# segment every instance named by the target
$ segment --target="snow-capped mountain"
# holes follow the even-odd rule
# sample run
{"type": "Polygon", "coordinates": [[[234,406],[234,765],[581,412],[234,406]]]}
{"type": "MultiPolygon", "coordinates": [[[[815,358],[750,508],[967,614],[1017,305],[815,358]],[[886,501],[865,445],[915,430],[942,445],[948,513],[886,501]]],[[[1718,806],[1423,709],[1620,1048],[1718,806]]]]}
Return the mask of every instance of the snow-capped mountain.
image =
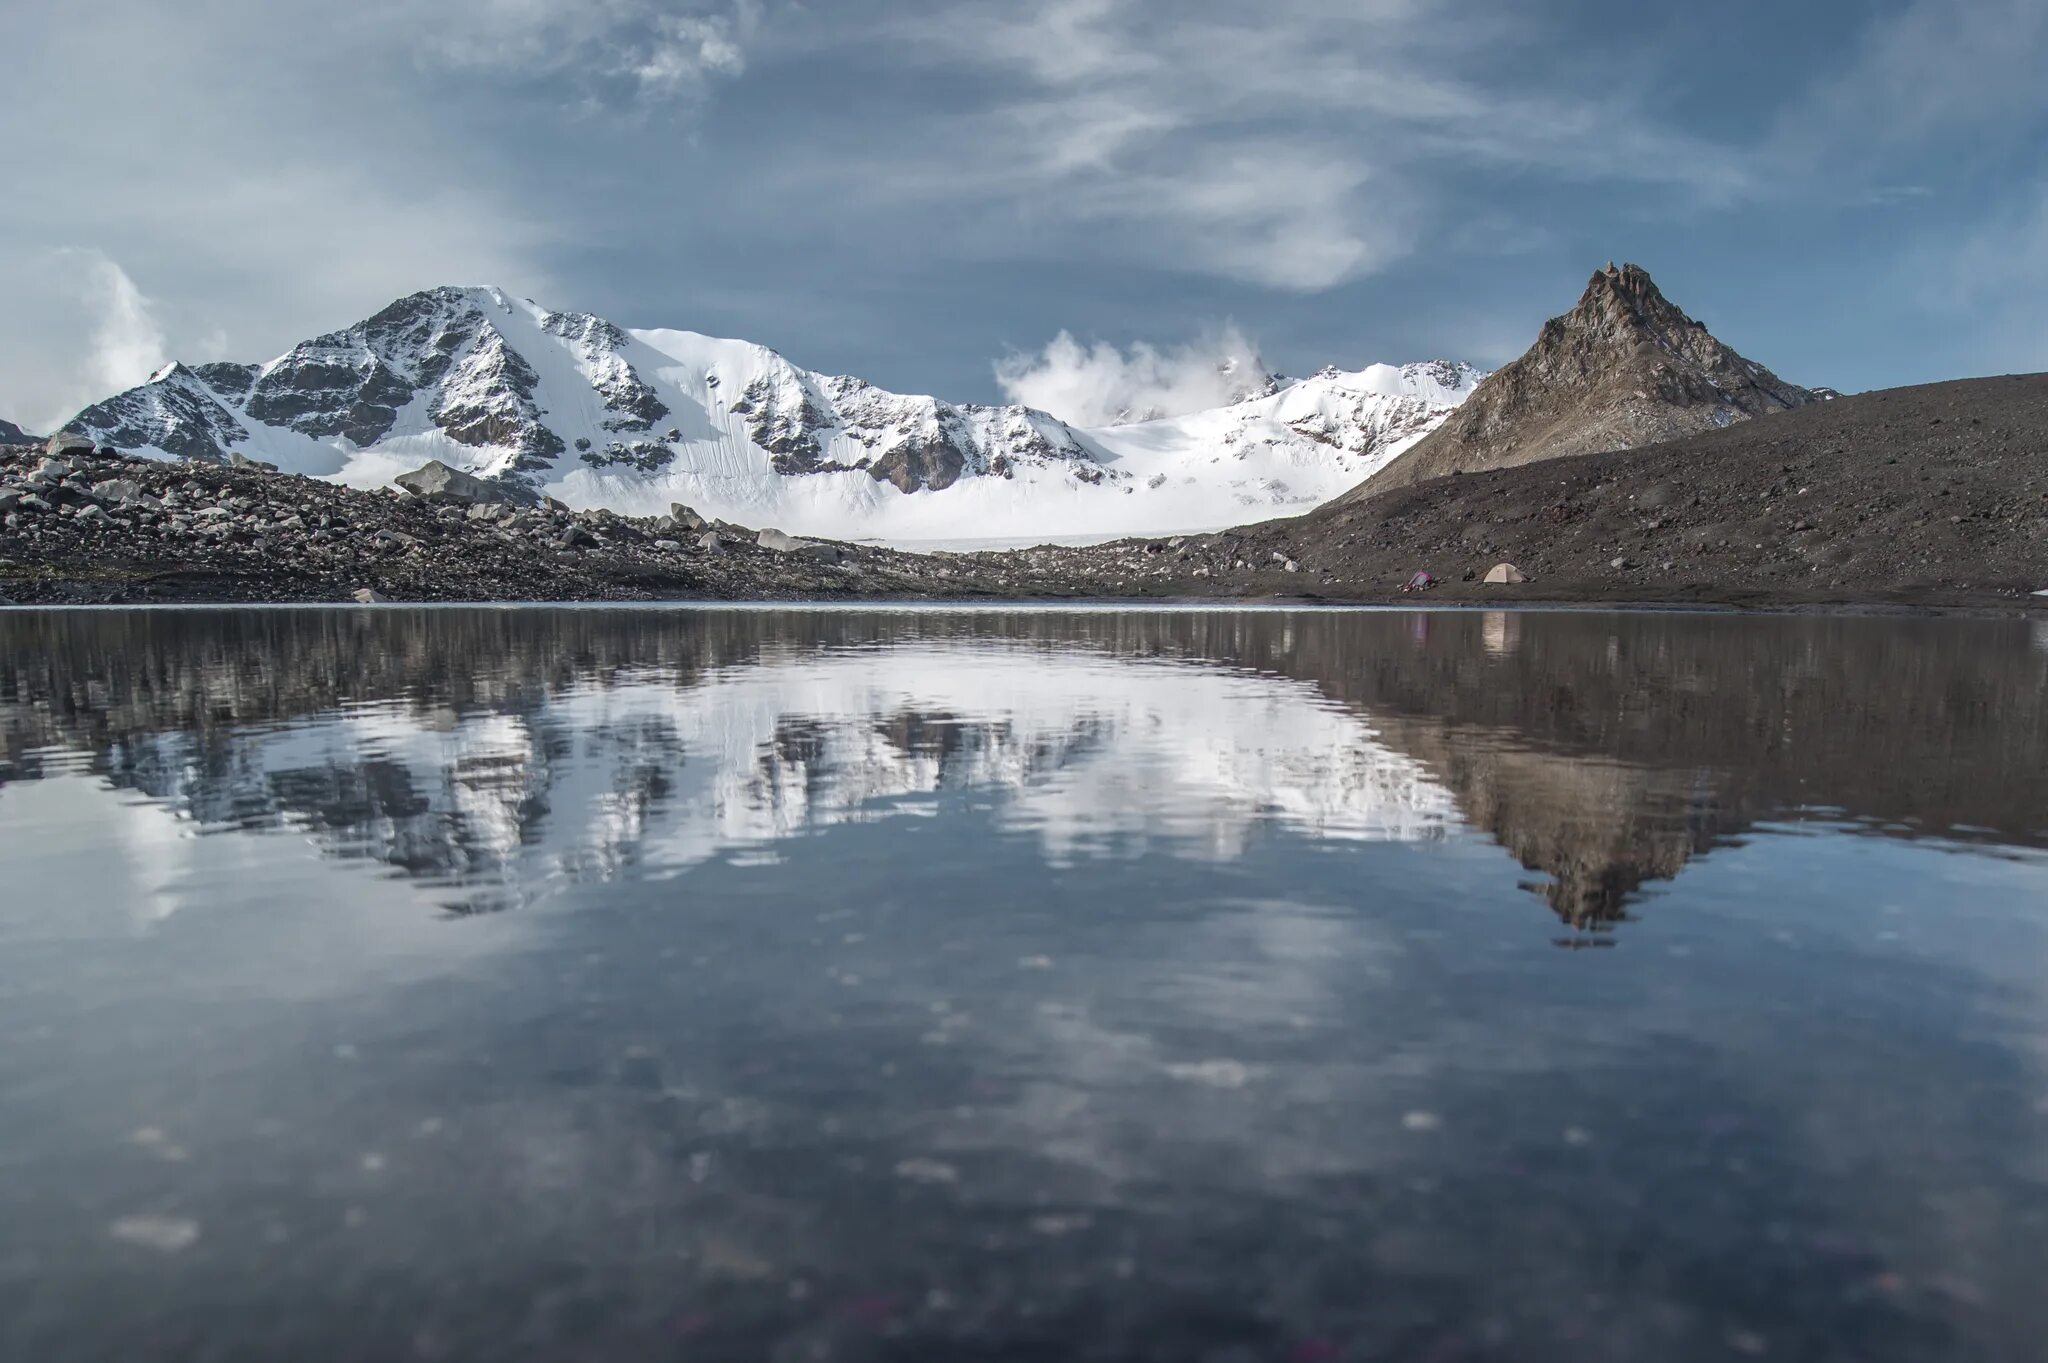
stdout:
{"type": "Polygon", "coordinates": [[[1263,382],[1256,397],[1208,412],[1087,430],[1026,407],[963,405],[885,391],[858,379],[804,371],[766,347],[675,330],[627,330],[588,314],[554,312],[491,288],[440,288],[412,294],[348,329],[308,340],[266,364],[169,365],[145,384],[84,410],[65,427],[142,455],[214,461],[245,457],[356,486],[377,486],[431,458],[583,507],[655,515],[682,501],[711,516],[809,534],[910,543],[1053,537],[1081,538],[1203,529],[1309,508],[1357,484],[1436,426],[1484,375],[1448,362],[1324,372],[1296,383],[1263,382]]]}

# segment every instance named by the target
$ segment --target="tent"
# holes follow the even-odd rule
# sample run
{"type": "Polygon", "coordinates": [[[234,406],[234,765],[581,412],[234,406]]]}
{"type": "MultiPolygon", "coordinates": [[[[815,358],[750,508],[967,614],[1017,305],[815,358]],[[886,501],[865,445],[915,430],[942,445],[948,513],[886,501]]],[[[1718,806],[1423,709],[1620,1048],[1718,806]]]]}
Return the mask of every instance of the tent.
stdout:
{"type": "Polygon", "coordinates": [[[1437,581],[1432,575],[1425,571],[1418,571],[1407,581],[1402,590],[1409,592],[1426,590],[1437,585],[1437,581]]]}
{"type": "Polygon", "coordinates": [[[1496,563],[1485,575],[1484,582],[1488,584],[1517,584],[1529,581],[1528,577],[1514,564],[1506,562],[1496,563]]]}

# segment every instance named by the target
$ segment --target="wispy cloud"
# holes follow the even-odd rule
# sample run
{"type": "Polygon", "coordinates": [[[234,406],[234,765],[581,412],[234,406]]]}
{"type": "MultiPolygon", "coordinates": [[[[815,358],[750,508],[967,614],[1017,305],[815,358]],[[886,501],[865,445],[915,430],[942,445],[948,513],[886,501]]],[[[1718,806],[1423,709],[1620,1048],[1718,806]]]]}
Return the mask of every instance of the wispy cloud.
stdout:
{"type": "Polygon", "coordinates": [[[994,366],[998,384],[1009,401],[1041,410],[1080,426],[1099,426],[1182,414],[1220,406],[1243,397],[1248,383],[1260,383],[1266,371],[1257,348],[1234,324],[1227,324],[1188,344],[1164,349],[1140,342],[1126,351],[1105,342],[1085,346],[1063,330],[1038,354],[1012,354],[994,366]]]}
{"type": "MultiPolygon", "coordinates": [[[[1873,17],[1847,41],[1841,62],[1784,110],[1775,137],[1775,154],[1813,160],[1825,158],[1859,174],[1895,155],[1902,144],[1923,142],[1968,125],[1980,134],[1971,142],[1996,143],[2000,130],[2025,138],[2040,110],[2043,69],[2048,65],[2048,7],[2037,0],[1911,0],[1873,17]]],[[[1967,155],[1968,144],[1954,149],[1967,155]]]]}
{"type": "Polygon", "coordinates": [[[81,304],[97,319],[91,334],[87,370],[88,381],[102,391],[111,391],[140,382],[170,359],[163,332],[146,297],[119,263],[97,251],[71,250],[60,257],[81,266],[81,304]]]}
{"type": "Polygon", "coordinates": [[[701,92],[713,78],[738,76],[745,70],[745,46],[761,20],[761,0],[704,0],[700,3],[653,0],[443,0],[440,4],[388,6],[379,22],[394,34],[423,30],[423,58],[452,67],[569,79],[591,100],[602,103],[608,94],[623,92],[658,101],[701,92]]]}
{"type": "Polygon", "coordinates": [[[1443,206],[1431,184],[1445,169],[1640,183],[1719,203],[1750,188],[1741,160],[1730,151],[1661,127],[1648,111],[1611,93],[1579,94],[1462,74],[1496,65],[1517,34],[1486,6],[1425,0],[1296,0],[1263,6],[1184,0],[1167,20],[1137,0],[958,0],[905,14],[877,34],[932,70],[973,70],[990,83],[989,100],[927,141],[896,146],[850,167],[852,195],[1007,201],[1037,230],[1157,264],[1291,290],[1320,291],[1404,258],[1437,223],[1443,206]]]}

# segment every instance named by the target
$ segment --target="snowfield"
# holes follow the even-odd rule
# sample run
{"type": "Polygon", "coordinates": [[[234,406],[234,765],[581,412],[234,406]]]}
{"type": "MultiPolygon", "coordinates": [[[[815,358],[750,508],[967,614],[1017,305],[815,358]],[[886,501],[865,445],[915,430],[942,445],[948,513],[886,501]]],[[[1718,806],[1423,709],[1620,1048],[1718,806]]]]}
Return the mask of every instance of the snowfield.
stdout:
{"type": "Polygon", "coordinates": [[[171,365],[141,386],[88,408],[65,427],[145,456],[227,461],[236,455],[357,487],[377,487],[430,459],[539,490],[577,508],[657,516],[681,501],[712,517],[810,535],[906,545],[1093,540],[1203,530],[1304,511],[1360,483],[1434,428],[1485,376],[1446,361],[1320,373],[1231,406],[1128,425],[1079,429],[1029,407],[957,405],[800,369],[767,347],[675,330],[627,330],[587,314],[558,313],[492,288],[440,288],[413,295],[346,330],[309,340],[263,365],[171,365]]]}

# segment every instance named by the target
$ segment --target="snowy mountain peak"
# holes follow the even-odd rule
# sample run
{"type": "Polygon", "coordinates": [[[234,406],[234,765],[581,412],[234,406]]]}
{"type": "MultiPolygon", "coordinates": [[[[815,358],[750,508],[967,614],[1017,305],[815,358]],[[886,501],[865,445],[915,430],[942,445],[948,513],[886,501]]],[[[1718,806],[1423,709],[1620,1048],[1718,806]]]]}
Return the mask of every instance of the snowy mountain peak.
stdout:
{"type": "Polygon", "coordinates": [[[307,339],[266,363],[169,364],[144,384],[85,409],[65,427],[144,455],[223,462],[238,454],[357,486],[376,486],[430,459],[582,506],[653,515],[682,500],[710,515],[810,534],[916,543],[1006,538],[1097,538],[1211,528],[1306,509],[1367,477],[1440,422],[1482,376],[1444,361],[1323,373],[1291,383],[1246,362],[1223,361],[1242,398],[1215,410],[1083,430],[1026,406],[959,405],[802,369],[767,347],[676,330],[629,330],[593,314],[553,311],[495,288],[443,286],[405,296],[351,327],[307,339]]]}

